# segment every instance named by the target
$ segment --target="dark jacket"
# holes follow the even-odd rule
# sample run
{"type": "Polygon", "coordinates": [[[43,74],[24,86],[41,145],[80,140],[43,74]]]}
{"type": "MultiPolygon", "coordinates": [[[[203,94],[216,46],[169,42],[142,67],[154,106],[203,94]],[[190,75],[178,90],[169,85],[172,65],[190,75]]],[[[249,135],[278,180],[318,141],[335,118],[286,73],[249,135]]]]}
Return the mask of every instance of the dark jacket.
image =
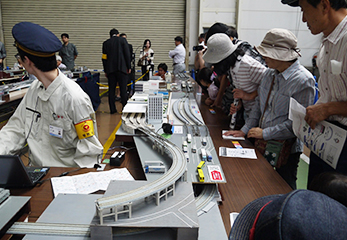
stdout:
{"type": "Polygon", "coordinates": [[[102,59],[103,65],[105,73],[108,74],[119,71],[127,74],[127,70],[131,68],[130,62],[131,58],[128,44],[125,38],[121,37],[114,36],[104,42],[103,45],[102,54],[103,52],[102,59]]]}

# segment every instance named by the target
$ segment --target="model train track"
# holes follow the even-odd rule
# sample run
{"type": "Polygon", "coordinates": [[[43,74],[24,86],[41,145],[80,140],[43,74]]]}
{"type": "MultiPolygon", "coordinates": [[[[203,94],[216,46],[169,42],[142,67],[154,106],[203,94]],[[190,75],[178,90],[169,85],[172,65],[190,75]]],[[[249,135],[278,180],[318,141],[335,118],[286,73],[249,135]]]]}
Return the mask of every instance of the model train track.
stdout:
{"type": "Polygon", "coordinates": [[[176,181],[180,179],[187,171],[187,163],[182,150],[174,144],[155,132],[146,125],[142,114],[130,113],[132,114],[124,114],[122,117],[123,125],[122,123],[123,130],[134,134],[136,130],[140,131],[148,136],[152,141],[154,146],[160,151],[169,155],[171,155],[172,161],[171,167],[167,171],[162,177],[139,188],[124,193],[97,199],[95,205],[96,205],[97,213],[100,218],[100,224],[103,224],[103,218],[108,216],[115,215],[116,220],[118,214],[126,212],[131,218],[131,208],[132,202],[152,196],[156,198],[157,205],[159,205],[160,199],[163,197],[167,198],[167,195],[171,193],[174,194],[176,181]],[[126,210],[118,212],[118,208],[126,210]]]}
{"type": "MultiPolygon", "coordinates": [[[[7,234],[19,234],[23,235],[26,234],[30,234],[50,236],[59,236],[82,237],[90,237],[90,229],[91,225],[87,224],[73,224],[51,223],[43,223],[37,222],[33,223],[27,222],[15,222],[7,232],[7,234]]],[[[198,213],[201,210],[206,206],[214,199],[217,192],[216,185],[208,184],[204,186],[203,191],[195,199],[197,210],[198,213]]],[[[143,229],[134,228],[131,232],[128,227],[123,232],[120,228],[117,233],[123,236],[126,234],[132,235],[137,233],[141,234],[143,231],[143,229]]]]}

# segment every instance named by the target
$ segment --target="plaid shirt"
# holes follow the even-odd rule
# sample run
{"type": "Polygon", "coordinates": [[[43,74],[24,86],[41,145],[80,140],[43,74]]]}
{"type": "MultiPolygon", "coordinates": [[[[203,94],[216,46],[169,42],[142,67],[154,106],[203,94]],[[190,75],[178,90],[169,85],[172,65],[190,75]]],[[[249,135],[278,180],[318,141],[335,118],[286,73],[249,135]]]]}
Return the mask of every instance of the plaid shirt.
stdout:
{"type": "MultiPolygon", "coordinates": [[[[262,126],[260,126],[263,130],[263,138],[266,140],[282,140],[296,137],[295,136],[292,129],[292,121],[288,119],[290,98],[292,97],[305,107],[313,104],[315,92],[314,87],[315,82],[311,73],[301,65],[298,60],[281,73],[273,69],[269,69],[265,72],[264,77],[258,89],[258,96],[255,101],[256,101],[249,117],[241,130],[247,134],[250,129],[258,126],[261,117],[263,113],[273,78],[275,79],[266,110],[263,116],[262,126]]],[[[301,152],[303,148],[302,143],[298,140],[292,153],[301,152]]]]}

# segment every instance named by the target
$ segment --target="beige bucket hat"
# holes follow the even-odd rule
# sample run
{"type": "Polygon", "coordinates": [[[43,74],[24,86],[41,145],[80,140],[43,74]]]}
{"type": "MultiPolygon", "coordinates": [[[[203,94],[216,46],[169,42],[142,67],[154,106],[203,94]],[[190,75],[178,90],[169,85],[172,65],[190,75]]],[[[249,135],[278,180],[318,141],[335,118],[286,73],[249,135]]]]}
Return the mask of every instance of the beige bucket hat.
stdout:
{"type": "Polygon", "coordinates": [[[262,56],[271,58],[276,60],[285,61],[290,61],[296,59],[301,56],[299,52],[300,50],[297,46],[297,39],[295,35],[290,31],[286,29],[275,28],[268,31],[260,45],[260,46],[256,47],[257,50],[262,56]]]}

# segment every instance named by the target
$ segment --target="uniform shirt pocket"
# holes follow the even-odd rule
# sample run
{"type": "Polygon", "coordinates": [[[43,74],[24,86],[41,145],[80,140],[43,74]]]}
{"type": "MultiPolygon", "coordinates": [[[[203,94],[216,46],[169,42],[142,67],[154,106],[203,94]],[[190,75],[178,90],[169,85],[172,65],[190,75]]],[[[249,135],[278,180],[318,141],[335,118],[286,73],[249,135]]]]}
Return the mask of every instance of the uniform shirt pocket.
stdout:
{"type": "Polygon", "coordinates": [[[58,148],[73,148],[73,142],[76,138],[77,136],[76,132],[73,127],[73,124],[71,120],[65,117],[66,118],[61,118],[54,120],[50,121],[50,126],[52,126],[56,128],[62,129],[62,136],[60,137],[54,136],[50,136],[51,141],[52,145],[57,147],[58,148]]]}
{"type": "Polygon", "coordinates": [[[335,60],[331,60],[330,63],[331,69],[331,73],[335,75],[338,75],[342,73],[342,67],[343,63],[339,61],[335,60]]]}

